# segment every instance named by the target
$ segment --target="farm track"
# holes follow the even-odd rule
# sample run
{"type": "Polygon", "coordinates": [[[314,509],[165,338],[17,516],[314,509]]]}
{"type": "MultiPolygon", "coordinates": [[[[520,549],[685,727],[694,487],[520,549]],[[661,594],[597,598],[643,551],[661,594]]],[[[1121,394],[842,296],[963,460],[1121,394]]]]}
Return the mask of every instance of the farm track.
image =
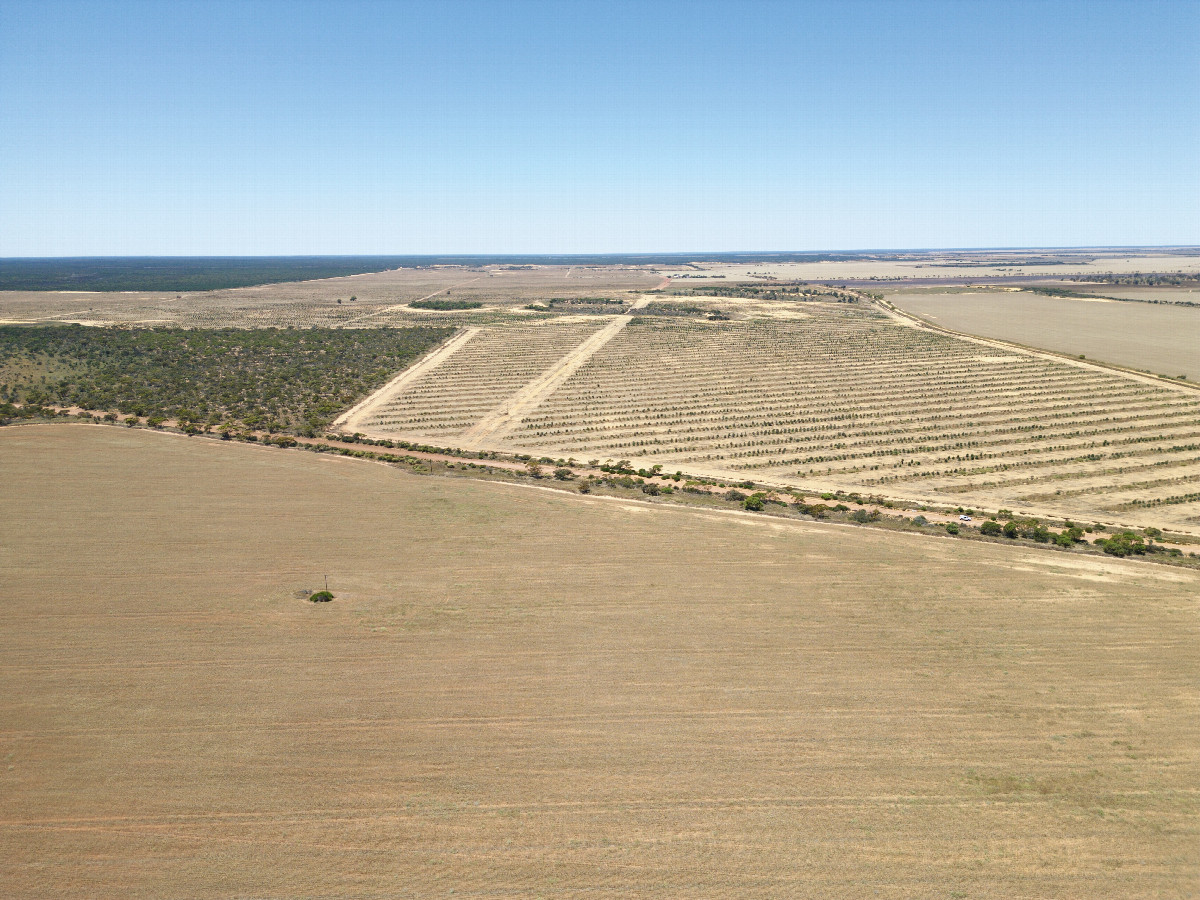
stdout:
{"type": "Polygon", "coordinates": [[[428,300],[450,291],[455,288],[480,281],[485,276],[479,276],[454,283],[419,298],[399,304],[392,304],[365,314],[346,320],[345,327],[361,327],[361,323],[368,320],[409,308],[412,303],[428,300]]]}
{"type": "MultiPolygon", "coordinates": [[[[503,443],[505,437],[510,430],[548,398],[596,353],[629,324],[633,317],[629,314],[617,317],[610,323],[567,354],[553,366],[485,416],[462,435],[463,446],[470,449],[503,443]]],[[[650,298],[642,297],[630,308],[635,310],[645,306],[650,298]]]]}
{"type": "Polygon", "coordinates": [[[439,347],[402,372],[377,391],[367,397],[335,420],[334,428],[346,428],[353,431],[356,426],[373,414],[376,408],[386,403],[429,372],[439,366],[456,353],[479,332],[478,328],[468,327],[455,335],[439,347]]]}

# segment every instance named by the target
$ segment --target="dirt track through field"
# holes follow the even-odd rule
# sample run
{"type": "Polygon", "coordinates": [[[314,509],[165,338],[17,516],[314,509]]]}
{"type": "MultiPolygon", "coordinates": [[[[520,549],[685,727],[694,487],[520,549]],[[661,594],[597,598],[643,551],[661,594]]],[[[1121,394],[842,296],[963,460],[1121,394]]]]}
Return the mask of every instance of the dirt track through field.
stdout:
{"type": "Polygon", "coordinates": [[[345,325],[356,325],[364,321],[399,310],[411,308],[412,303],[420,302],[431,299],[442,294],[447,293],[454,288],[480,281],[485,276],[478,276],[473,278],[457,282],[421,297],[404,303],[387,306],[346,321],[345,325]]]}
{"type": "Polygon", "coordinates": [[[395,377],[382,388],[361,401],[334,421],[334,427],[352,431],[378,408],[404,391],[404,389],[443,363],[473,338],[481,330],[476,327],[469,327],[456,334],[441,346],[395,377]]]}
{"type": "MultiPolygon", "coordinates": [[[[507,432],[549,397],[596,353],[621,332],[632,319],[632,315],[622,315],[591,336],[522,389],[499,405],[463,434],[460,444],[464,449],[475,449],[500,446],[507,432]]],[[[630,310],[642,309],[651,298],[643,296],[634,303],[630,310]]]]}

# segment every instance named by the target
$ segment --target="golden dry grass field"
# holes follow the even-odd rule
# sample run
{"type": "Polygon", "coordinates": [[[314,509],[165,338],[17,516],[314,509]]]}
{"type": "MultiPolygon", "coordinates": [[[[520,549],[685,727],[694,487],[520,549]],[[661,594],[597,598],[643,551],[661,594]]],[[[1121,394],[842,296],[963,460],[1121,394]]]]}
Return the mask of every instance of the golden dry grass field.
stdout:
{"type": "MultiPolygon", "coordinates": [[[[1192,381],[1200,381],[1200,308],[1170,305],[1170,293],[1160,288],[1154,295],[1163,302],[1156,304],[1073,297],[1049,297],[1026,292],[967,290],[910,291],[886,295],[888,300],[900,307],[948,329],[1030,345],[1174,377],[1182,374],[1192,381]]],[[[1187,290],[1174,292],[1177,297],[1195,301],[1200,295],[1187,290]]],[[[1103,286],[1085,286],[1097,293],[1119,295],[1103,286]]]]}
{"type": "Polygon", "coordinates": [[[5,897],[581,897],[1188,898],[1200,893],[1200,582],[1193,572],[1139,563],[829,525],[782,522],[588,498],[501,484],[417,477],[378,465],[109,427],[58,424],[1,430],[3,617],[0,621],[0,882],[5,897]],[[319,587],[326,572],[339,599],[321,606],[295,598],[295,590],[319,587]]]}

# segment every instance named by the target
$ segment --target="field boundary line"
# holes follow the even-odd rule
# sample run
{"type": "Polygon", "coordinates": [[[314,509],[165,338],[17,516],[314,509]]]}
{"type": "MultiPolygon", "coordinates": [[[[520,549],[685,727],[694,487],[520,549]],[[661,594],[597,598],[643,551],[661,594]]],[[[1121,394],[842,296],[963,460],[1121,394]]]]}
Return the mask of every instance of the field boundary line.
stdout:
{"type": "MultiPolygon", "coordinates": [[[[632,319],[633,315],[625,314],[620,316],[579,344],[535,379],[493,409],[463,434],[459,440],[463,449],[479,449],[484,442],[508,430],[543,402],[594,355],[626,327],[632,319]]],[[[631,311],[645,306],[651,298],[644,296],[633,304],[631,311]]]]}
{"type": "Polygon", "coordinates": [[[874,301],[889,317],[910,327],[937,332],[962,340],[994,348],[1018,352],[1050,361],[1070,364],[1078,368],[1115,374],[1131,380],[1188,393],[1200,392],[1200,384],[1164,378],[1111,363],[1089,359],[1083,359],[1064,353],[997,338],[991,338],[955,330],[931,321],[886,301],[874,301]]]}
{"type": "MultiPolygon", "coordinates": [[[[622,504],[638,509],[655,510],[676,514],[731,518],[736,521],[767,528],[818,531],[825,529],[859,529],[919,540],[936,540],[959,543],[962,539],[942,532],[910,531],[872,528],[868,525],[837,521],[796,519],[791,517],[767,515],[734,508],[699,507],[653,500],[641,497],[625,497],[592,493],[584,494],[570,488],[481,477],[465,473],[455,476],[432,473],[419,475],[406,471],[385,460],[324,453],[316,455],[317,461],[330,464],[355,463],[383,467],[399,477],[461,478],[477,484],[521,491],[545,492],[566,500],[585,503],[593,502],[622,504]]],[[[221,448],[236,447],[261,453],[290,452],[297,448],[275,448],[264,444],[221,441],[209,436],[198,441],[197,446],[210,445],[218,452],[224,452],[221,448]]],[[[2,430],[21,428],[55,428],[63,426],[105,428],[122,427],[98,422],[65,422],[16,423],[4,426],[2,430]]],[[[1145,572],[1141,565],[1164,565],[1151,559],[1093,556],[1084,558],[1114,566],[1137,566],[1129,571],[1145,572]]],[[[1052,544],[1032,545],[987,541],[988,545],[1039,554],[1053,555],[1061,552],[1052,544]]],[[[197,437],[179,432],[138,428],[137,433],[195,441],[197,437]]],[[[1136,527],[1107,523],[1109,527],[1125,529],[1136,527]]],[[[1180,577],[1156,575],[1150,576],[1175,581],[1180,577]]],[[[1191,535],[1195,533],[1172,527],[1173,532],[1191,535]]],[[[484,466],[496,465],[495,461],[485,461],[484,466]]],[[[1179,570],[1194,574],[1193,568],[1179,570]]]]}
{"type": "Polygon", "coordinates": [[[333,421],[333,428],[349,428],[362,422],[374,409],[398,395],[413,382],[439,366],[471,340],[481,329],[477,327],[469,327],[460,331],[413,365],[401,372],[381,388],[368,396],[333,421]]]}

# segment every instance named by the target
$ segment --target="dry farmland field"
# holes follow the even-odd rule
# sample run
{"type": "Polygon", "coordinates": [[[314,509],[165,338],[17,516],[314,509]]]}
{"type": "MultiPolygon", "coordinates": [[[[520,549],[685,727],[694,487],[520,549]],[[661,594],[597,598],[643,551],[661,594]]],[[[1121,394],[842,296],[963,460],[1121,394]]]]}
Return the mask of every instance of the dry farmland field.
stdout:
{"type": "MultiPolygon", "coordinates": [[[[1159,303],[1123,302],[1099,298],[1053,297],[1024,292],[941,290],[888,294],[886,298],[901,308],[946,328],[1036,346],[1170,376],[1186,375],[1189,380],[1200,381],[1200,308],[1174,305],[1171,292],[1161,289],[1152,293],[1159,303]]],[[[1176,290],[1174,296],[1200,303],[1200,294],[1176,290]]],[[[1088,286],[1102,293],[1116,295],[1118,291],[1102,286],[1088,286]]]]}
{"type": "Polygon", "coordinates": [[[1200,392],[1183,385],[1135,379],[1088,364],[1006,349],[910,327],[867,303],[782,302],[686,297],[733,313],[731,320],[636,316],[539,402],[477,441],[481,419],[504,413],[523,378],[531,379],[570,343],[603,326],[570,319],[517,327],[498,324],[482,329],[451,358],[363,416],[355,427],[365,433],[585,460],[627,458],[647,467],[810,490],[864,490],[914,502],[1012,510],[1108,523],[1157,525],[1195,531],[1200,523],[1200,392]]]}
{"type": "Polygon", "coordinates": [[[381,325],[430,324],[430,319],[445,319],[445,315],[410,307],[411,302],[439,298],[480,305],[466,317],[488,319],[499,309],[519,313],[525,305],[558,297],[611,297],[654,288],[663,278],[647,267],[609,266],[461,266],[449,265],[401,269],[335,278],[209,291],[179,292],[0,291],[0,323],[76,323],[99,325],[175,325],[187,327],[369,327],[381,325]]]}
{"type": "Polygon", "coordinates": [[[50,424],[0,429],[5,600],[0,629],[0,879],[5,897],[400,897],[481,896],[1184,898],[1200,893],[1200,582],[1193,571],[1014,547],[588,498],[517,486],[413,476],[380,465],[118,428],[50,424]],[[295,597],[328,575],[338,599],[320,606],[295,597]]]}

